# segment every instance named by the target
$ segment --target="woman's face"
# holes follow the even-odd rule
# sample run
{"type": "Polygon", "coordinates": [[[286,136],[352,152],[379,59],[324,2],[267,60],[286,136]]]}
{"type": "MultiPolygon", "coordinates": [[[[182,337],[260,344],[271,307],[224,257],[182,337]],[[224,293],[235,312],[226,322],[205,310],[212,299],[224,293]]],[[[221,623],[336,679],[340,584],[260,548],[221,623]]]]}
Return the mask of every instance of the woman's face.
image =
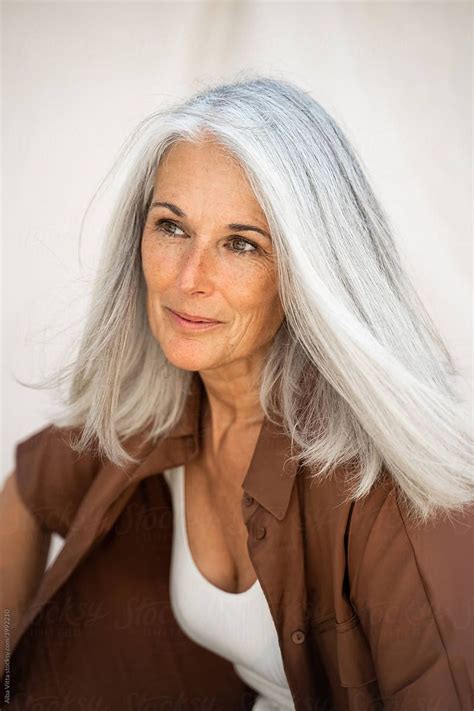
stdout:
{"type": "Polygon", "coordinates": [[[179,368],[192,371],[212,370],[241,360],[262,358],[284,317],[278,294],[276,258],[265,217],[253,194],[242,169],[224,147],[214,141],[207,140],[196,143],[181,141],[173,145],[158,166],[153,196],[143,232],[141,245],[142,265],[147,288],[147,310],[150,327],[169,361],[179,368]]]}

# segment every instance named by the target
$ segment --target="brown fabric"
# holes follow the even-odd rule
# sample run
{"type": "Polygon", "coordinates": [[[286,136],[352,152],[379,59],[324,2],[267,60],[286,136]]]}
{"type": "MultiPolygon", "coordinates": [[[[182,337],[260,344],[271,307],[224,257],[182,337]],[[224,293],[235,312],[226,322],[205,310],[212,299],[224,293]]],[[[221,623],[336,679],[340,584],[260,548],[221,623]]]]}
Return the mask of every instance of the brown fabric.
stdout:
{"type": "Polygon", "coordinates": [[[19,486],[19,490],[24,502],[37,519],[42,528],[65,537],[82,500],[101,464],[100,459],[90,454],[80,456],[71,449],[68,443],[68,437],[77,431],[73,428],[59,428],[53,425],[48,425],[17,445],[16,450],[16,475],[19,486]],[[60,476],[53,476],[54,472],[61,472],[60,476]]]}
{"type": "MultiPolygon", "coordinates": [[[[242,516],[248,531],[248,551],[276,624],[286,674],[297,710],[356,711],[387,709],[391,711],[472,711],[473,623],[472,509],[453,523],[443,519],[415,529],[408,523],[389,478],[382,479],[363,501],[348,503],[344,469],[323,481],[315,481],[289,461],[290,443],[275,424],[265,421],[243,484],[242,516]]],[[[48,426],[17,446],[16,478],[23,498],[43,526],[66,537],[64,546],[45,576],[19,628],[11,632],[11,709],[79,709],[151,711],[158,709],[250,709],[256,694],[235,675],[232,665],[185,637],[173,616],[168,592],[172,533],[172,501],[162,470],[187,462],[198,452],[200,387],[193,387],[189,404],[178,427],[158,446],[141,445],[139,437],[130,442],[130,451],[140,456],[141,464],[122,470],[92,457],[71,456],[60,429],[48,426]]]]}

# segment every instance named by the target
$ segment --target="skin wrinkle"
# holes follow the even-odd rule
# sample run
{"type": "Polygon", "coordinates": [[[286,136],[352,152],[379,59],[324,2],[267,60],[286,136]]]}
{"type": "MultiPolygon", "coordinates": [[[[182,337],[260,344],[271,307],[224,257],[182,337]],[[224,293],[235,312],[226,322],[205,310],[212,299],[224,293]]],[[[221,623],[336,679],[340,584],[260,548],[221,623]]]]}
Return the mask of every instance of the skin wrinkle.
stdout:
{"type": "Polygon", "coordinates": [[[168,152],[156,171],[152,202],[169,202],[180,208],[188,217],[178,217],[168,208],[159,205],[149,211],[141,240],[142,265],[147,289],[147,310],[150,327],[168,360],[178,368],[199,372],[207,393],[203,417],[207,434],[204,443],[206,467],[217,476],[224,471],[230,483],[239,485],[243,471],[230,464],[238,458],[243,462],[250,458],[264,416],[259,397],[259,382],[265,359],[273,338],[285,316],[279,298],[276,256],[268,238],[254,231],[232,232],[226,226],[232,223],[255,225],[271,233],[266,218],[251,189],[243,169],[227,150],[213,139],[198,142],[178,141],[168,152]],[[164,307],[225,322],[213,330],[185,332],[172,322],[164,307]],[[246,249],[241,239],[257,246],[257,252],[236,253],[236,249],[246,249]],[[160,231],[161,220],[168,220],[178,227],[165,223],[165,232],[160,231]]]}
{"type": "MultiPolygon", "coordinates": [[[[155,208],[160,207],[169,207],[173,213],[180,217],[187,218],[187,215],[177,206],[172,203],[168,202],[161,201],[161,202],[154,201],[150,207],[150,211],[155,208]]],[[[232,230],[241,231],[246,229],[258,231],[259,229],[257,225],[247,226],[248,227],[241,226],[237,223],[230,223],[227,227],[232,230]]],[[[271,237],[263,229],[263,231],[270,241],[271,243],[271,237]]]]}

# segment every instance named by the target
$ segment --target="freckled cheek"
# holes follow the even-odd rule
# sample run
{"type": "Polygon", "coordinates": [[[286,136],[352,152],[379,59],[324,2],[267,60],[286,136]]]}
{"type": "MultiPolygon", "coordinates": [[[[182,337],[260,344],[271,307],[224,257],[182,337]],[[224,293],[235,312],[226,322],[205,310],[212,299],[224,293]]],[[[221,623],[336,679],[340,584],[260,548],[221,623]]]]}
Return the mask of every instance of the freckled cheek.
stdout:
{"type": "Polygon", "coordinates": [[[152,250],[142,250],[142,268],[146,286],[146,305],[148,320],[153,334],[159,341],[163,335],[163,316],[160,306],[161,297],[166,291],[168,287],[169,278],[163,264],[152,250]]]}
{"type": "Polygon", "coordinates": [[[172,285],[176,278],[176,261],[166,257],[166,255],[151,252],[147,253],[145,252],[142,264],[143,271],[148,291],[156,295],[163,293],[168,288],[172,285]]]}
{"type": "Polygon", "coordinates": [[[234,273],[227,275],[226,279],[221,282],[223,295],[224,293],[231,308],[240,316],[239,321],[251,322],[252,330],[260,331],[264,330],[263,336],[269,331],[273,330],[281,321],[278,293],[275,277],[260,269],[253,274],[243,271],[238,275],[234,273]]]}

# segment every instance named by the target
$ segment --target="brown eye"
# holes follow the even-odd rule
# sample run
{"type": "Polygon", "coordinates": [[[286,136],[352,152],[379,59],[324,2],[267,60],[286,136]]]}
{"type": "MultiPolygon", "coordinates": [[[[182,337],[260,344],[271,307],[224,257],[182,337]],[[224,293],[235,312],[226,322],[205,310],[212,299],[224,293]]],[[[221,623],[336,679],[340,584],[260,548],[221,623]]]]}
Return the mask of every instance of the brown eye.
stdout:
{"type": "Polygon", "coordinates": [[[177,234],[173,229],[168,229],[168,226],[175,228],[179,230],[184,233],[178,225],[170,220],[162,219],[155,222],[155,228],[159,231],[169,236],[182,236],[177,234]]]}
{"type": "Polygon", "coordinates": [[[258,251],[258,247],[251,242],[241,237],[235,237],[228,241],[232,246],[231,251],[241,254],[248,253],[254,253],[258,251]]]}

